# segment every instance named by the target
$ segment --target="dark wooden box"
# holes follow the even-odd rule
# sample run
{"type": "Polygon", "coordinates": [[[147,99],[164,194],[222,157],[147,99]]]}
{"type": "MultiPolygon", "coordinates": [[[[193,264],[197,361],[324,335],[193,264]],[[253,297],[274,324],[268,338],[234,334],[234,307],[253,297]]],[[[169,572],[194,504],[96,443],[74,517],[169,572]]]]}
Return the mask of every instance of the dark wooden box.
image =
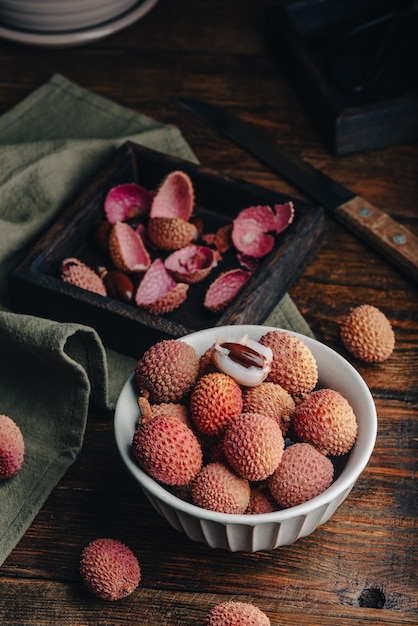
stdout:
{"type": "Polygon", "coordinates": [[[265,188],[229,178],[203,167],[127,142],[116,153],[110,162],[35,245],[26,258],[10,275],[11,299],[16,310],[61,321],[79,322],[94,327],[106,345],[123,353],[138,357],[152,344],[164,338],[175,338],[203,328],[231,324],[262,322],[289,287],[298,277],[319,246],[323,229],[323,209],[295,201],[295,218],[291,225],[277,237],[275,248],[264,260],[237,297],[222,314],[214,314],[203,307],[203,297],[208,285],[220,272],[231,268],[236,257],[225,258],[204,281],[190,287],[188,298],[177,310],[162,316],[152,315],[132,304],[101,296],[63,282],[60,277],[60,265],[64,258],[74,256],[86,261],[91,258],[91,234],[95,224],[104,219],[103,203],[109,189],[121,183],[136,182],[150,190],[155,188],[170,171],[181,169],[189,174],[193,182],[196,198],[195,214],[202,218],[206,232],[214,232],[218,227],[231,221],[241,209],[258,204],[280,203],[290,199],[265,188]]]}
{"type": "Polygon", "coordinates": [[[377,148],[396,143],[409,143],[418,139],[418,13],[415,2],[393,0],[280,0],[267,3],[265,8],[267,40],[275,59],[299,95],[308,113],[314,121],[325,144],[331,153],[339,155],[377,148]]]}

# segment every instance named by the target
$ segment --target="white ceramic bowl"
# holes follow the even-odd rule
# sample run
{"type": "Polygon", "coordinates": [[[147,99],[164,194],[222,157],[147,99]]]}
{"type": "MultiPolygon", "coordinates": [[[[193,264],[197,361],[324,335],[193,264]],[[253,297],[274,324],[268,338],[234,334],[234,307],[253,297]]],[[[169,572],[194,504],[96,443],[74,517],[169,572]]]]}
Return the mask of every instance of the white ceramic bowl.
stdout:
{"type": "Polygon", "coordinates": [[[63,32],[92,27],[115,19],[132,9],[136,5],[140,4],[139,0],[37,0],[0,0],[0,21],[4,24],[17,28],[40,32],[63,32]]]}
{"type": "MultiPolygon", "coordinates": [[[[114,423],[116,443],[123,461],[154,507],[176,530],[185,532],[190,539],[204,543],[211,547],[234,551],[256,552],[262,550],[272,550],[280,546],[291,544],[300,538],[309,535],[320,525],[326,522],[338,507],[347,497],[359,476],[366,466],[373,450],[377,431],[377,416],[373,398],[365,382],[353,366],[332,349],[309,337],[296,333],[292,333],[304,341],[316,358],[319,374],[319,385],[337,390],[350,402],[358,421],[358,436],[341,473],[326,491],[307,502],[294,507],[266,514],[248,515],[225,514],[202,509],[175,496],[144,472],[131,455],[131,443],[139,415],[134,375],[126,382],[117,403],[114,423]]],[[[267,326],[238,325],[208,329],[185,336],[181,339],[191,344],[200,355],[219,337],[226,338],[247,333],[251,339],[257,340],[272,328],[267,326]]]]}

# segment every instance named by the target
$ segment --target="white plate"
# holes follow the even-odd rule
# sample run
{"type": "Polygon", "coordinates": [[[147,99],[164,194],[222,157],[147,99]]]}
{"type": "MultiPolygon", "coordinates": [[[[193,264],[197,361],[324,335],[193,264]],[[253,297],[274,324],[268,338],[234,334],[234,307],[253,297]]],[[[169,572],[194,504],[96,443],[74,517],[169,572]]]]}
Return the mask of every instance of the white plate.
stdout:
{"type": "Polygon", "coordinates": [[[47,32],[43,33],[17,30],[0,24],[0,37],[7,40],[34,46],[49,48],[67,47],[77,45],[84,45],[96,40],[101,39],[127,27],[146,15],[158,2],[158,0],[140,0],[130,11],[108,22],[91,27],[62,33],[55,33],[47,32]]]}

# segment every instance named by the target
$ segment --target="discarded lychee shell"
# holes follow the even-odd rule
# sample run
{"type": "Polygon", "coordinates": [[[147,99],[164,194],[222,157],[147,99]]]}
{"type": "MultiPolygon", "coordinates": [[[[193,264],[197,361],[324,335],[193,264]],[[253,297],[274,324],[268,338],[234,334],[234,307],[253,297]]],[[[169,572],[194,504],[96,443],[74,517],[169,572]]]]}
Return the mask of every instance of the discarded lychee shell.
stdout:
{"type": "Polygon", "coordinates": [[[177,283],[167,271],[162,260],[157,258],[151,265],[142,279],[135,294],[135,302],[138,306],[158,315],[169,312],[179,307],[187,297],[189,285],[185,283],[177,283]]]}
{"type": "Polygon", "coordinates": [[[168,217],[151,217],[148,223],[147,234],[152,244],[157,248],[162,250],[171,251],[178,250],[192,243],[196,236],[197,230],[196,225],[180,218],[168,217]]]}
{"type": "Polygon", "coordinates": [[[165,260],[165,267],[176,280],[188,283],[195,283],[204,279],[210,272],[217,262],[214,250],[206,246],[201,246],[192,244],[171,253],[165,260]]]}
{"type": "Polygon", "coordinates": [[[250,207],[243,209],[233,221],[233,226],[231,235],[233,244],[238,251],[246,255],[258,258],[262,258],[273,249],[275,242],[275,235],[282,231],[292,222],[294,214],[293,204],[289,202],[282,205],[276,204],[272,207],[265,205],[261,205],[250,207]]]}
{"type": "Polygon", "coordinates": [[[204,306],[213,312],[217,313],[223,311],[233,300],[249,279],[252,273],[241,269],[234,269],[222,273],[211,283],[205,295],[204,302],[204,306]]]}
{"type": "Polygon", "coordinates": [[[73,257],[63,259],[61,266],[61,277],[63,281],[84,289],[98,294],[106,297],[106,289],[102,280],[98,274],[94,270],[78,259],[73,257]]]}
{"type": "Polygon", "coordinates": [[[232,247],[232,241],[231,237],[232,229],[232,224],[228,224],[219,228],[214,234],[212,233],[202,234],[202,240],[206,242],[209,245],[214,245],[220,254],[223,254],[227,251],[232,247]]]}
{"type": "Polygon", "coordinates": [[[153,198],[150,211],[150,218],[165,217],[177,218],[187,222],[192,214],[194,203],[194,191],[192,182],[189,176],[184,172],[179,170],[169,173],[163,180],[157,190],[153,198]]]}
{"type": "Polygon", "coordinates": [[[118,269],[124,272],[128,272],[141,273],[147,270],[151,263],[151,259],[142,239],[138,232],[133,229],[129,224],[123,222],[119,222],[112,227],[109,239],[109,252],[113,262],[118,269]]]}
{"type": "Polygon", "coordinates": [[[107,193],[104,203],[104,209],[107,219],[111,224],[115,224],[120,221],[122,222],[146,213],[150,209],[151,201],[151,195],[149,191],[143,187],[135,183],[128,183],[115,186],[107,193]]]}

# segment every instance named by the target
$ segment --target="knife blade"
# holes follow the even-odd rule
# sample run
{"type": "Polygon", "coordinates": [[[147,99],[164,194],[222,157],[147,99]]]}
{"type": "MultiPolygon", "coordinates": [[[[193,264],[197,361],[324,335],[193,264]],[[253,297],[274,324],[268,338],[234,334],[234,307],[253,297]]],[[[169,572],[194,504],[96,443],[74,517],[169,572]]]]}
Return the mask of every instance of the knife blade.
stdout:
{"type": "Polygon", "coordinates": [[[221,134],[243,148],[308,196],[328,210],[342,223],[411,278],[418,283],[418,237],[383,211],[296,155],[285,150],[257,125],[247,122],[221,107],[194,98],[174,97],[172,101],[216,129],[221,134]]]}

